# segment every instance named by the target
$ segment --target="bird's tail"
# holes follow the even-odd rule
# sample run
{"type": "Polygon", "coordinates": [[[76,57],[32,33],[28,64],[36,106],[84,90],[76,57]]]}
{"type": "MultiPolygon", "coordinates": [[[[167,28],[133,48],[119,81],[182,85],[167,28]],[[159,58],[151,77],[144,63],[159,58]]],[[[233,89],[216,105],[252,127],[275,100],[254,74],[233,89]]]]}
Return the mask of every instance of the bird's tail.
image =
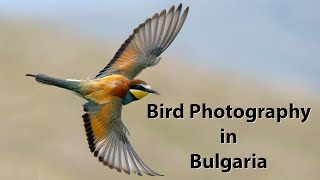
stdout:
{"type": "Polygon", "coordinates": [[[67,80],[56,78],[50,77],[46,75],[42,74],[32,75],[34,74],[26,74],[26,76],[34,77],[36,81],[43,84],[56,86],[62,88],[70,90],[78,93],[79,88],[80,90],[81,85],[79,80],[67,80]]]}

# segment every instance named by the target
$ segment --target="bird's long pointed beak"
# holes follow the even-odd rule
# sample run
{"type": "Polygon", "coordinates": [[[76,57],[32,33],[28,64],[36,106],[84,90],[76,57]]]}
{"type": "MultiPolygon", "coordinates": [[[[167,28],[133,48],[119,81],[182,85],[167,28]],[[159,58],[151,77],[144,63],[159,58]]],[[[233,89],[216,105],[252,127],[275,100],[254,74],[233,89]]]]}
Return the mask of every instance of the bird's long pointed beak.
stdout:
{"type": "Polygon", "coordinates": [[[146,89],[147,92],[159,95],[161,94],[156,91],[152,89],[146,89]]]}

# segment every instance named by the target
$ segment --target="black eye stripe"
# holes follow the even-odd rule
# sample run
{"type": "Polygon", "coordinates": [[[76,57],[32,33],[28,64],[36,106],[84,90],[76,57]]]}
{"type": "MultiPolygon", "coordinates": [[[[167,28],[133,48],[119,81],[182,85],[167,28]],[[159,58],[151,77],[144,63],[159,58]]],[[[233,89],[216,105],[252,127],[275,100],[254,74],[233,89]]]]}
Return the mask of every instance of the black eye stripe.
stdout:
{"type": "Polygon", "coordinates": [[[146,89],[146,88],[140,85],[133,85],[129,88],[131,89],[135,89],[145,91],[146,89]]]}

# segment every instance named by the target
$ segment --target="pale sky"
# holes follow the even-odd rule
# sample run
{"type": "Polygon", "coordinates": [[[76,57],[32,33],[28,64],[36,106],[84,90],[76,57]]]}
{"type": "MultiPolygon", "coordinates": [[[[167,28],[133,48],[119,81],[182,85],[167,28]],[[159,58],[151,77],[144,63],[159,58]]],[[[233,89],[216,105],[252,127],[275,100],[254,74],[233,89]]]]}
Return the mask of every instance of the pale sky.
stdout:
{"type": "MultiPolygon", "coordinates": [[[[223,71],[238,72],[264,79],[273,79],[279,81],[297,81],[297,84],[303,83],[315,88],[320,88],[320,40],[320,1],[312,0],[301,1],[295,0],[280,1],[276,0],[219,0],[211,1],[207,0],[197,1],[155,1],[145,0],[133,1],[129,0],[123,1],[101,1],[97,0],[85,1],[71,0],[67,1],[59,0],[38,1],[0,0],[0,18],[17,17],[60,24],[65,28],[83,33],[103,41],[119,42],[119,46],[131,33],[135,27],[149,17],[165,8],[169,9],[171,5],[177,5],[181,2],[186,6],[190,6],[190,12],[186,23],[173,46],[183,51],[183,55],[194,62],[214,67],[223,71]]],[[[167,53],[175,54],[170,49],[167,53]]]]}

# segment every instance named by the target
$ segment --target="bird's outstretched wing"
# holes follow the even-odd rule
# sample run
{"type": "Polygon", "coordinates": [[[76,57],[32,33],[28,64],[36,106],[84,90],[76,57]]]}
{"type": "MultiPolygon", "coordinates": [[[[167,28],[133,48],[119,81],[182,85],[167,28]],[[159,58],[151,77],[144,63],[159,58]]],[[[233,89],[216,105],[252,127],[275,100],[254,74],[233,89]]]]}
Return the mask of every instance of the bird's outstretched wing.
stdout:
{"type": "Polygon", "coordinates": [[[120,172],[123,171],[129,175],[131,170],[139,175],[142,175],[142,172],[149,175],[153,176],[160,175],[152,170],[143,163],[134,150],[129,141],[127,137],[128,131],[121,119],[122,99],[118,98],[113,98],[111,101],[103,104],[99,104],[92,101],[90,101],[84,104],[84,110],[86,113],[82,116],[83,118],[85,128],[88,142],[91,152],[93,152],[95,157],[98,157],[99,161],[103,162],[103,164],[108,166],[112,169],[114,168],[120,172]]]}
{"type": "Polygon", "coordinates": [[[101,78],[113,74],[118,74],[126,76],[128,79],[132,79],[140,73],[145,68],[157,65],[159,62],[161,53],[164,52],[173,41],[179,32],[184,23],[188,13],[189,7],[186,8],[182,15],[181,14],[182,5],[181,3],[175,11],[175,6],[172,6],[167,14],[165,9],[160,14],[156,13],[152,18],[147,19],[144,23],[140,24],[135,30],[134,28],[133,34],[125,41],[109,63],[104,69],[100,71],[96,78],[101,78]]]}

